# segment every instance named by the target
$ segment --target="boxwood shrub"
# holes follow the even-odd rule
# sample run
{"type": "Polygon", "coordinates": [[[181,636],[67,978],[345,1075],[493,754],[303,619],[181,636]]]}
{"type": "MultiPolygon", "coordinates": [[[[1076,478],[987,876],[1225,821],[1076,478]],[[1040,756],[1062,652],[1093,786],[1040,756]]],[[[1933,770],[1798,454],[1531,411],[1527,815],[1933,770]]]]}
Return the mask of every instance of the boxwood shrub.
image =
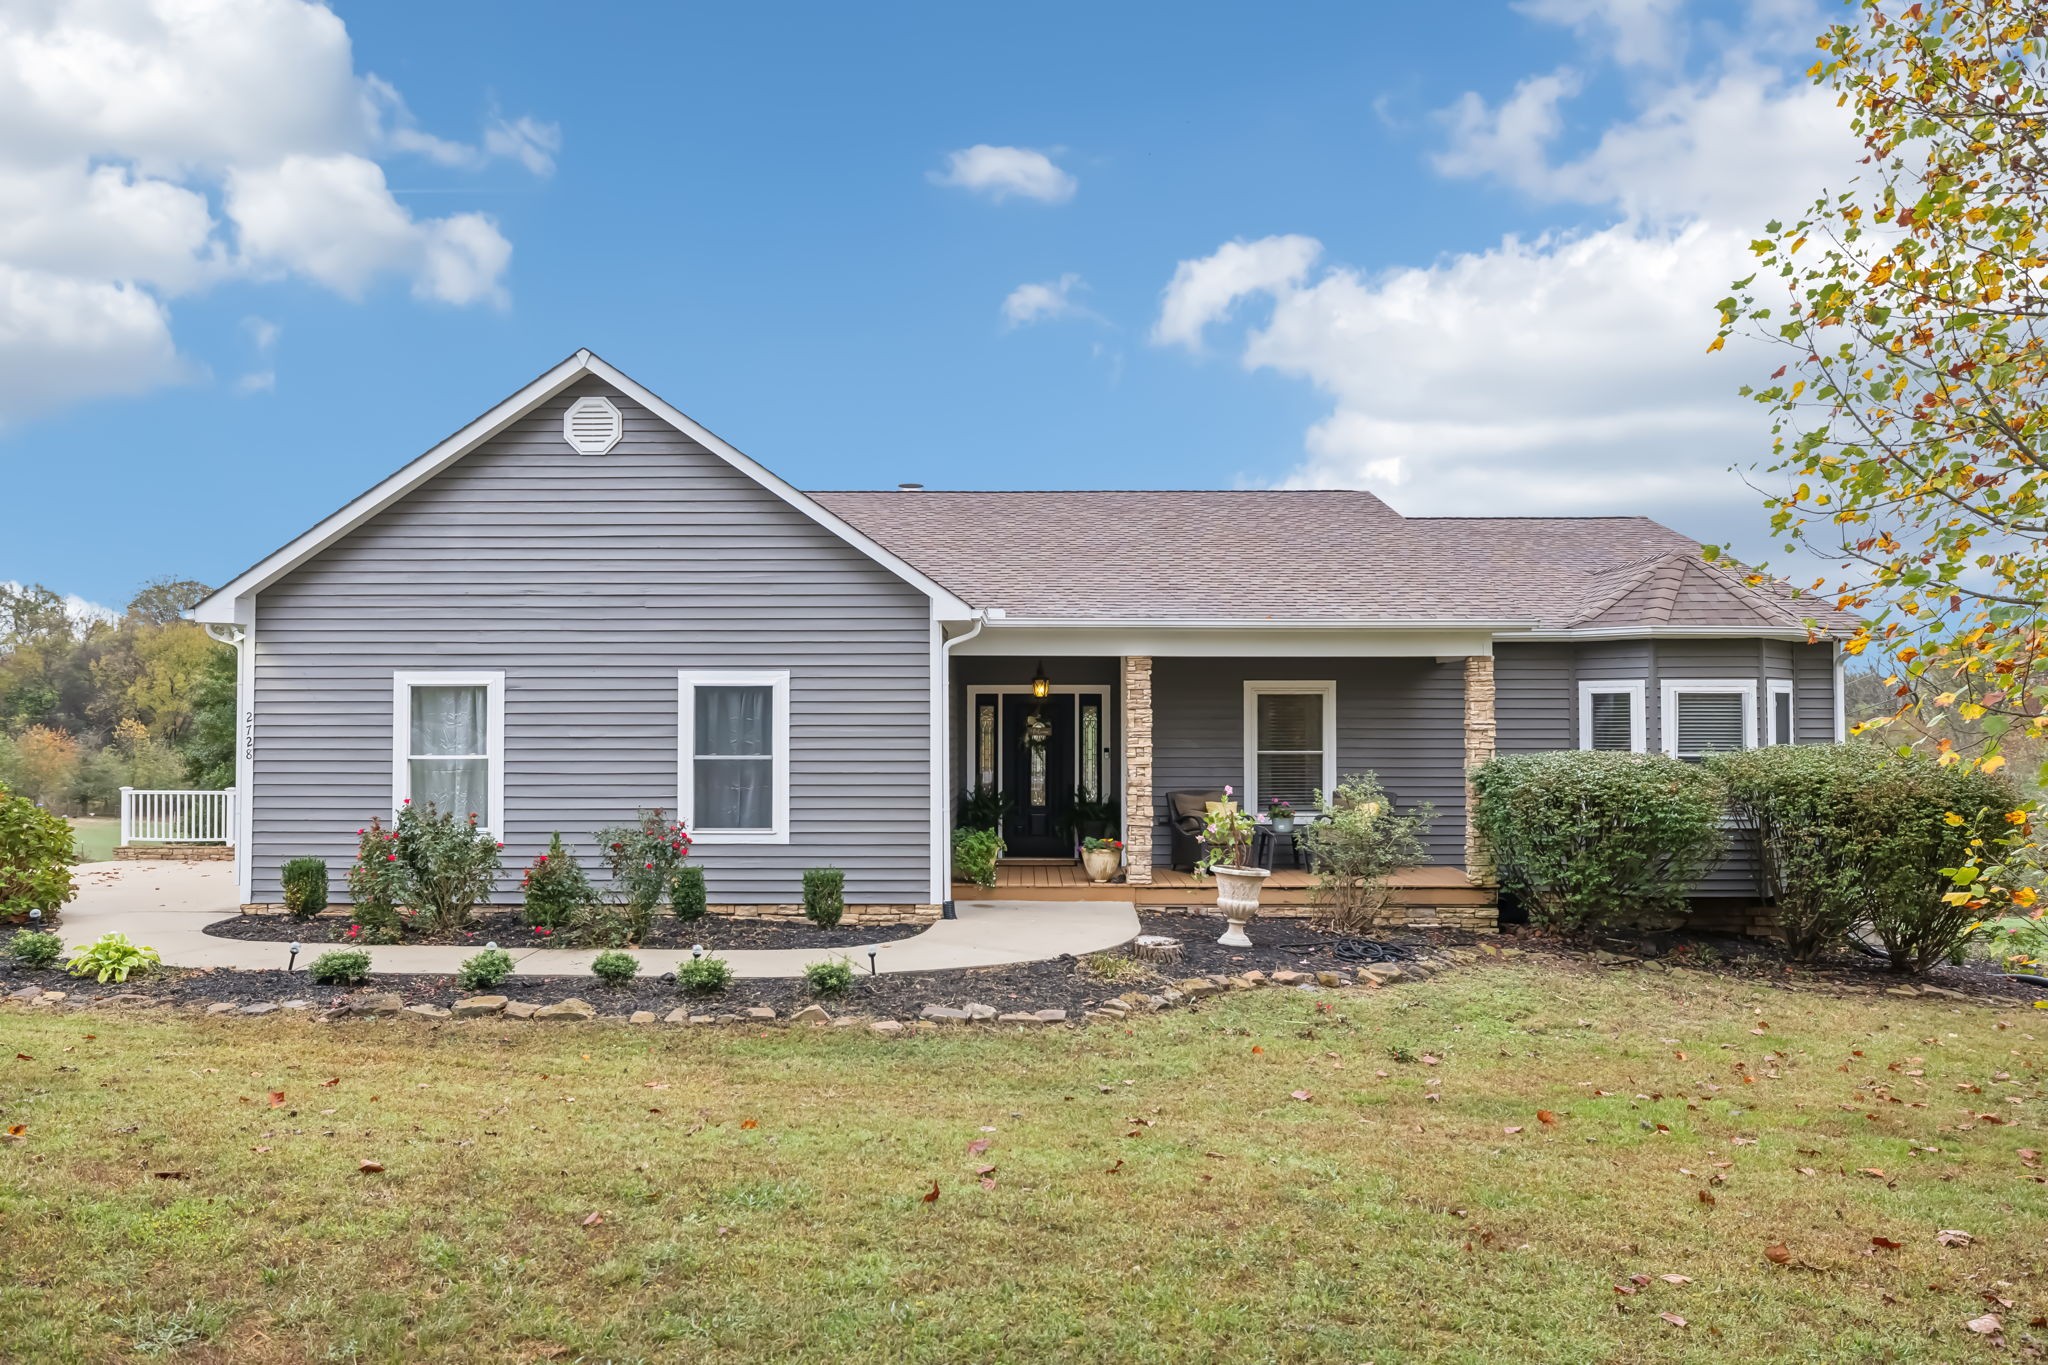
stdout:
{"type": "Polygon", "coordinates": [[[284,862],[280,873],[283,905],[293,918],[303,920],[314,918],[327,908],[329,895],[329,869],[325,860],[317,857],[295,857],[284,862]]]}
{"type": "Polygon", "coordinates": [[[1476,825],[1486,841],[1502,885],[1525,903],[1533,922],[1567,933],[1611,920],[1684,909],[1689,891],[1720,852],[1722,804],[1719,782],[1701,767],[1660,755],[1597,751],[1567,751],[1499,756],[1472,770],[1476,825]]]}
{"type": "Polygon", "coordinates": [[[841,869],[826,867],[805,870],[802,879],[804,913],[812,923],[823,929],[838,925],[844,913],[844,873],[841,869]]]}
{"type": "Polygon", "coordinates": [[[1855,925],[1865,925],[1880,939],[1895,970],[1915,973],[1956,957],[1977,930],[1978,912],[1943,899],[1957,885],[1946,873],[1968,862],[1972,838],[1994,839],[2019,796],[2007,780],[1915,752],[1902,754],[1867,743],[1826,746],[1781,747],[1717,756],[1709,765],[1727,785],[1734,811],[1758,835],[1766,877],[1792,957],[1805,958],[1837,942],[1855,925]]]}

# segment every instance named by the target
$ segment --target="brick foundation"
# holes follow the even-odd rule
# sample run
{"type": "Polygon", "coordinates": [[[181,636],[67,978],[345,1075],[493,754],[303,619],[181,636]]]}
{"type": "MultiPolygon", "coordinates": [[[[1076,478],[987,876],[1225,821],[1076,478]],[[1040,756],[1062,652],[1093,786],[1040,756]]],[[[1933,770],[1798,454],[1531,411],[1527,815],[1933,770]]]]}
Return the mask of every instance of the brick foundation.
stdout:
{"type": "Polygon", "coordinates": [[[232,861],[234,854],[232,847],[221,845],[124,845],[114,848],[113,856],[116,861],[157,861],[190,862],[232,861]]]}

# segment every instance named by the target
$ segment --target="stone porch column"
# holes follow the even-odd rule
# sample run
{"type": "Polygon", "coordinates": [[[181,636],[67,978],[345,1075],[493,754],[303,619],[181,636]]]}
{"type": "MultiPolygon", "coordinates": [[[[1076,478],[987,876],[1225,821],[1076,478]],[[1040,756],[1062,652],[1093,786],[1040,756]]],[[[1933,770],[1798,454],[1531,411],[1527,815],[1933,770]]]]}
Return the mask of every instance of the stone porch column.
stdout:
{"type": "Polygon", "coordinates": [[[1490,656],[1468,656],[1465,661],[1464,760],[1467,776],[1465,783],[1465,860],[1468,879],[1476,885],[1491,886],[1494,881],[1494,871],[1489,854],[1474,822],[1474,789],[1469,776],[1470,770],[1494,756],[1496,744],[1494,659],[1490,656]]]}
{"type": "Polygon", "coordinates": [[[1122,750],[1124,755],[1125,853],[1127,885],[1146,886],[1152,884],[1154,819],[1153,786],[1152,663],[1149,656],[1126,656],[1121,659],[1122,750]]]}

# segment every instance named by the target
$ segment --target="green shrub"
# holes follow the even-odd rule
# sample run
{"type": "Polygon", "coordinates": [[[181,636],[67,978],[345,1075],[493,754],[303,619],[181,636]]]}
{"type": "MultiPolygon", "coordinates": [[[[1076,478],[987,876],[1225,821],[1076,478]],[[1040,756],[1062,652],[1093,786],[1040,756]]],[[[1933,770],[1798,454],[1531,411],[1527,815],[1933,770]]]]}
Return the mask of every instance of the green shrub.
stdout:
{"type": "Polygon", "coordinates": [[[954,877],[985,888],[993,888],[996,883],[996,868],[1005,846],[999,833],[991,829],[960,828],[954,831],[952,838],[954,877]]]}
{"type": "Polygon", "coordinates": [[[488,948],[464,960],[457,973],[457,982],[465,989],[473,991],[486,989],[500,985],[512,974],[514,962],[509,953],[502,949],[488,948]]]}
{"type": "Polygon", "coordinates": [[[635,825],[606,828],[592,834],[609,869],[613,894],[621,898],[643,934],[661,900],[669,896],[677,874],[688,854],[691,839],[681,822],[671,822],[663,808],[642,808],[635,825]]]}
{"type": "Polygon", "coordinates": [[[52,967],[63,953],[62,937],[54,932],[23,930],[13,935],[9,945],[9,953],[22,967],[42,969],[52,967]]]}
{"type": "Polygon", "coordinates": [[[576,911],[595,902],[598,896],[574,851],[565,846],[560,834],[552,833],[548,852],[537,856],[522,878],[523,918],[529,925],[558,929],[564,927],[576,911]]]}
{"type": "Polygon", "coordinates": [[[1902,755],[1870,744],[1770,748],[1714,757],[1708,766],[1726,783],[1736,814],[1758,834],[1766,878],[1791,955],[1802,960],[1839,941],[1856,924],[1867,925],[1884,944],[1894,970],[1914,973],[1955,958],[1984,927],[1965,897],[1946,899],[1959,883],[1943,873],[1968,862],[1974,837],[1991,839],[2019,798],[2006,780],[1915,753],[1902,755]]]}
{"type": "Polygon", "coordinates": [[[706,956],[681,963],[676,972],[677,983],[683,990],[699,993],[710,993],[724,990],[730,983],[732,976],[729,964],[721,958],[706,956]]]}
{"type": "Polygon", "coordinates": [[[111,980],[125,982],[131,974],[150,970],[162,962],[156,949],[130,942],[125,934],[114,932],[105,934],[91,944],[74,947],[67,969],[74,976],[94,975],[101,984],[111,980]]]}
{"type": "Polygon", "coordinates": [[[638,975],[641,965],[639,958],[632,953],[616,950],[608,950],[598,954],[591,963],[591,972],[606,984],[614,987],[624,985],[638,975]]]}
{"type": "Polygon", "coordinates": [[[802,877],[804,910],[808,919],[817,927],[828,928],[838,925],[844,913],[844,871],[828,867],[805,870],[802,877]]]}
{"type": "Polygon", "coordinates": [[[956,824],[958,828],[993,832],[999,830],[1010,806],[1008,798],[994,785],[978,785],[961,795],[957,809],[956,824]]]}
{"type": "Polygon", "coordinates": [[[352,921],[360,926],[365,942],[390,943],[398,940],[400,927],[396,908],[403,895],[404,877],[396,849],[397,833],[384,827],[379,818],[373,817],[368,825],[358,830],[359,850],[346,878],[352,905],[352,921]]]}
{"type": "Polygon", "coordinates": [[[439,812],[431,801],[420,807],[408,801],[400,810],[396,831],[397,866],[403,869],[404,901],[425,916],[429,928],[440,932],[466,927],[472,907],[489,896],[500,868],[502,844],[478,828],[475,812],[460,820],[451,812],[439,812]]]}
{"type": "Polygon", "coordinates": [[[1321,814],[1301,835],[1316,872],[1313,902],[1339,929],[1356,930],[1370,927],[1386,899],[1386,878],[1394,869],[1429,861],[1421,836],[1435,820],[1435,809],[1426,803],[1398,815],[1374,773],[1346,775],[1328,796],[1317,790],[1315,800],[1321,814]]]}
{"type": "Polygon", "coordinates": [[[329,892],[329,869],[324,859],[313,857],[300,857],[287,860],[280,870],[284,908],[296,919],[305,920],[318,915],[327,908],[329,892]]]}
{"type": "Polygon", "coordinates": [[[69,822],[24,797],[13,796],[0,784],[0,919],[21,919],[34,909],[50,913],[76,897],[71,863],[76,848],[69,822]]]}
{"type": "Polygon", "coordinates": [[[562,935],[573,946],[585,948],[618,949],[636,941],[635,914],[629,907],[602,903],[580,907],[572,913],[562,935]]]}
{"type": "Polygon", "coordinates": [[[1689,892],[1721,850],[1719,783],[1701,767],[1663,756],[1605,751],[1566,751],[1499,756],[1472,770],[1476,824],[1487,844],[1502,885],[1522,899],[1535,923],[1570,933],[1614,918],[1684,909],[1689,892]]]}
{"type": "Polygon", "coordinates": [[[677,919],[688,923],[701,918],[707,913],[708,901],[704,870],[698,864],[686,864],[676,869],[671,891],[672,906],[677,919]]]}
{"type": "Polygon", "coordinates": [[[370,955],[361,949],[338,949],[326,952],[314,959],[309,968],[310,979],[323,984],[355,985],[365,980],[370,973],[370,955]]]}
{"type": "Polygon", "coordinates": [[[855,975],[851,966],[842,960],[837,962],[813,963],[805,967],[804,976],[807,986],[815,995],[840,995],[851,989],[854,983],[855,975]]]}
{"type": "Polygon", "coordinates": [[[2008,916],[1978,926],[1977,934],[2007,972],[2039,974],[2048,956],[2048,920],[2037,912],[2033,915],[2008,916]]]}

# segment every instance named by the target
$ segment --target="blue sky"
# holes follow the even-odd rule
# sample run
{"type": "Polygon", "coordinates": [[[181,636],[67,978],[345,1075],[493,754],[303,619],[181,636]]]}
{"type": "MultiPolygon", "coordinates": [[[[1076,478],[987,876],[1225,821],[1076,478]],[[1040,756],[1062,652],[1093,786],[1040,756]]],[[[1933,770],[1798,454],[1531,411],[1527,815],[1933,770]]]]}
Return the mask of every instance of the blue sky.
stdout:
{"type": "Polygon", "coordinates": [[[330,15],[295,0],[230,0],[238,46],[225,54],[179,0],[51,1],[46,18],[0,21],[0,221],[0,380],[1,574],[113,605],[160,572],[221,582],[579,346],[588,345],[801,487],[1365,485],[1411,513],[1651,512],[1696,535],[1759,549],[1756,500],[1726,468],[1761,453],[1764,428],[1735,393],[1757,357],[1704,355],[1717,298],[1764,217],[1798,209],[1848,160],[1838,122],[1797,79],[1826,10],[1803,1],[1527,0],[1514,4],[1038,5],[587,6],[337,4],[330,15]],[[152,81],[110,62],[7,93],[6,68],[42,72],[83,37],[152,65],[152,81]]]}

